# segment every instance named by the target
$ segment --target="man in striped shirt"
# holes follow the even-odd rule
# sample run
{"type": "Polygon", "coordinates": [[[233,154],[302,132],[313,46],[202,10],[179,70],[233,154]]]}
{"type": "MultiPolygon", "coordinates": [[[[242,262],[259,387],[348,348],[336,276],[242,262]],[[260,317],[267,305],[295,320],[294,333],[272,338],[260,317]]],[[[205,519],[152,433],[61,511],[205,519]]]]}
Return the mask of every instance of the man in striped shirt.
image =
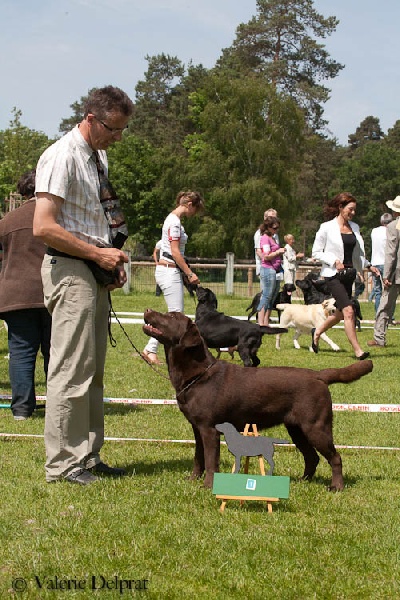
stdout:
{"type": "Polygon", "coordinates": [[[83,120],[71,131],[47,149],[39,159],[36,174],[36,207],[32,231],[48,246],[42,265],[42,276],[45,304],[52,316],[52,335],[50,360],[48,373],[45,430],[46,464],[46,480],[50,482],[61,480],[86,485],[97,480],[96,474],[119,476],[126,474],[124,470],[111,467],[100,460],[100,452],[104,438],[103,380],[108,332],[109,290],[123,286],[126,281],[124,266],[128,259],[123,251],[111,245],[110,227],[100,201],[100,187],[97,160],[106,175],[108,164],[105,150],[116,141],[120,140],[132,113],[133,105],[128,96],[118,88],[107,86],[92,91],[87,98],[83,120]],[[98,266],[109,271],[117,270],[118,276],[112,285],[105,287],[96,282],[86,260],[94,261],[98,266]]]}

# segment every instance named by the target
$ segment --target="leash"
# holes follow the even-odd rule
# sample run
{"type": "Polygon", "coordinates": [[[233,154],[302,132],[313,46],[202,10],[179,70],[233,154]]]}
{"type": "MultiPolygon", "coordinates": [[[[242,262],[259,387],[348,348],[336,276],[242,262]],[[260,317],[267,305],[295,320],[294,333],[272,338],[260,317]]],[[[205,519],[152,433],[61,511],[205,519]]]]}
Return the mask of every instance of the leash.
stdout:
{"type": "MultiPolygon", "coordinates": [[[[116,345],[116,341],[113,337],[111,331],[111,314],[113,315],[124,334],[127,339],[132,347],[139,355],[146,364],[157,374],[161,377],[169,381],[170,381],[170,378],[166,376],[158,369],[153,365],[149,364],[142,354],[135,345],[129,336],[116,314],[111,301],[111,296],[109,299],[110,303],[109,320],[109,332],[110,342],[113,347],[117,346],[116,345]]],[[[217,361],[216,361],[209,364],[205,370],[191,381],[176,395],[176,400],[183,393],[193,385],[199,381],[205,374],[217,361]]]]}
{"type": "Polygon", "coordinates": [[[109,314],[109,324],[108,322],[110,344],[114,347],[116,346],[116,341],[111,332],[111,314],[113,315],[116,321],[120,327],[128,341],[132,347],[139,355],[142,360],[157,374],[161,377],[169,381],[171,379],[168,377],[153,365],[148,362],[145,358],[142,353],[135,345],[129,336],[116,314],[112,304],[110,294],[109,296],[110,307],[109,314]]]}
{"type": "Polygon", "coordinates": [[[205,374],[217,361],[216,361],[207,366],[207,367],[201,374],[196,377],[191,381],[177,394],[176,395],[176,400],[183,393],[193,385],[199,381],[205,374]]]}

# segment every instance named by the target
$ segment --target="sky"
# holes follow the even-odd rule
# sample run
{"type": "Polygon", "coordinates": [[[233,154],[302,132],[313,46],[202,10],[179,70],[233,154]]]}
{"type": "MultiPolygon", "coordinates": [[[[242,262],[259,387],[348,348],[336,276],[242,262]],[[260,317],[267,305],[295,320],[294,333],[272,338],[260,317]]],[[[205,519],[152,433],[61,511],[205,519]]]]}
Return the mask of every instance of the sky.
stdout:
{"type": "MultiPolygon", "coordinates": [[[[191,61],[210,69],[219,58],[222,49],[231,45],[238,25],[249,21],[256,13],[256,0],[0,0],[1,27],[0,46],[0,130],[8,128],[14,107],[22,111],[21,123],[29,128],[45,132],[50,138],[58,135],[60,122],[72,114],[70,105],[85,95],[90,88],[111,84],[121,87],[134,100],[137,81],[143,80],[147,67],[146,55],[169,54],[177,57],[186,65],[191,61]]],[[[314,0],[315,9],[325,16],[335,15],[340,21],[335,33],[323,41],[332,58],[346,66],[337,77],[326,84],[331,90],[331,98],[324,108],[330,134],[343,145],[364,118],[371,115],[379,118],[383,131],[387,132],[400,117],[400,79],[399,75],[400,37],[398,30],[400,19],[400,0],[314,0]]]]}

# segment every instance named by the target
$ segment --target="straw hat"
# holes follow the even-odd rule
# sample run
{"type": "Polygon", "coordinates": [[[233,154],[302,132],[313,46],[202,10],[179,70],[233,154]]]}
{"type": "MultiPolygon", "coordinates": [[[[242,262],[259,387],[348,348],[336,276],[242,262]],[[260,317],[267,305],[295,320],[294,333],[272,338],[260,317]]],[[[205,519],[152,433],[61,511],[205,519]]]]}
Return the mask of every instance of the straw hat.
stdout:
{"type": "Polygon", "coordinates": [[[400,196],[397,196],[394,200],[390,200],[386,201],[386,206],[387,204],[388,208],[396,212],[399,212],[400,214],[400,196]]]}

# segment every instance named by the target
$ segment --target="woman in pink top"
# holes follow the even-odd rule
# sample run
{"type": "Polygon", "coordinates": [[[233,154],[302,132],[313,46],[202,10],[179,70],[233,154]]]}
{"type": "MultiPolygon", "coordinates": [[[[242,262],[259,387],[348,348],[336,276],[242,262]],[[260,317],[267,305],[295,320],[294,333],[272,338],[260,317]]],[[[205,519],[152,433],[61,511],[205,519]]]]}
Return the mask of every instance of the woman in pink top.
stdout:
{"type": "Polygon", "coordinates": [[[285,249],[280,247],[273,238],[280,226],[279,218],[270,216],[264,222],[261,226],[260,251],[262,258],[260,274],[262,293],[258,309],[258,324],[268,326],[273,305],[277,295],[279,293],[280,281],[276,279],[276,273],[282,270],[282,256],[285,252],[285,249]]]}

